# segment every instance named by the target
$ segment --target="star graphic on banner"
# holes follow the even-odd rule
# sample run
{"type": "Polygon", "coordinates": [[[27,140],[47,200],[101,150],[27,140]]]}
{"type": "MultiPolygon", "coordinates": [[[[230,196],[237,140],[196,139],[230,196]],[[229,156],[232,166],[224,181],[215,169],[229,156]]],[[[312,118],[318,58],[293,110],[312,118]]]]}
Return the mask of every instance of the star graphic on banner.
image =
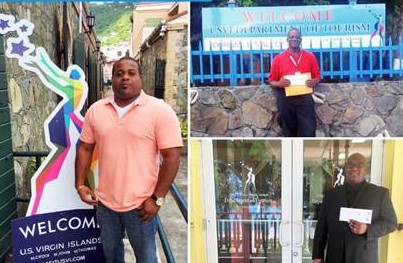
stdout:
{"type": "Polygon", "coordinates": [[[11,55],[12,54],[16,54],[22,57],[24,56],[24,52],[28,50],[29,48],[25,46],[24,45],[23,40],[22,40],[18,43],[11,43],[12,47],[11,55]]]}
{"type": "Polygon", "coordinates": [[[27,36],[21,36],[18,38],[13,38],[11,37],[7,39],[7,48],[5,52],[6,56],[12,58],[23,59],[27,57],[29,57],[30,53],[34,51],[36,47],[32,44],[27,36]]]}
{"type": "Polygon", "coordinates": [[[23,32],[27,32],[28,28],[28,26],[24,24],[23,25],[19,27],[22,33],[23,32]]]}
{"type": "Polygon", "coordinates": [[[33,32],[34,26],[30,21],[23,19],[14,25],[17,30],[17,34],[21,36],[28,36],[32,34],[33,32]]]}
{"type": "Polygon", "coordinates": [[[6,28],[10,27],[8,23],[10,22],[7,20],[0,19],[0,28],[4,30],[6,28]]]}

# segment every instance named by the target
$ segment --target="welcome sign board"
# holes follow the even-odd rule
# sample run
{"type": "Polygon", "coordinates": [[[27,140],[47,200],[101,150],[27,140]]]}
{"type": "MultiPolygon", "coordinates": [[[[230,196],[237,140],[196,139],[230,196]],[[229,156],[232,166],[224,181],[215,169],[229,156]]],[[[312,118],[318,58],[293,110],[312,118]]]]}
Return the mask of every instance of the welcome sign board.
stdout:
{"type": "MultiPolygon", "coordinates": [[[[100,263],[104,262],[102,248],[99,238],[100,234],[95,219],[95,209],[81,201],[76,191],[74,183],[74,162],[78,140],[83,124],[83,118],[81,111],[88,95],[88,88],[83,70],[76,65],[71,65],[65,70],[60,69],[50,58],[46,50],[33,44],[30,38],[34,30],[34,24],[24,19],[18,20],[13,15],[5,14],[0,14],[0,34],[6,38],[6,56],[17,60],[20,67],[37,75],[45,87],[56,93],[62,98],[46,120],[44,124],[44,129],[46,145],[52,150],[31,179],[31,189],[32,195],[26,217],[12,221],[13,250],[15,263],[37,262],[65,262],[100,263]],[[83,251],[79,249],[88,249],[83,251]]],[[[97,157],[96,153],[91,166],[92,173],[88,176],[93,188],[96,183],[97,157]]]]}
{"type": "Polygon", "coordinates": [[[16,220],[12,221],[12,228],[14,245],[13,250],[14,262],[36,262],[40,263],[47,262],[75,262],[98,263],[105,261],[102,251],[102,244],[100,238],[100,230],[96,218],[94,210],[82,209],[84,210],[76,210],[42,214],[24,218],[24,220],[16,220]]]}
{"type": "Polygon", "coordinates": [[[202,26],[204,50],[255,50],[284,49],[288,46],[286,40],[287,33],[290,28],[297,28],[301,31],[303,39],[302,48],[319,48],[357,47],[378,46],[384,44],[385,23],[385,4],[369,4],[367,5],[328,5],[306,6],[258,7],[203,8],[202,13],[202,26]]]}

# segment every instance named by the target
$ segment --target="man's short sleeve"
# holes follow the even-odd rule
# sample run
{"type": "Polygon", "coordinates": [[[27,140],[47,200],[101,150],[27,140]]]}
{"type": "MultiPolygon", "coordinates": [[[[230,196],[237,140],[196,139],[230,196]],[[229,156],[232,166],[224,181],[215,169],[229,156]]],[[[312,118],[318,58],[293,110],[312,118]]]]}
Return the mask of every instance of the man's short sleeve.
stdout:
{"type": "Polygon", "coordinates": [[[281,77],[279,73],[279,62],[278,64],[279,55],[278,55],[276,56],[275,56],[271,64],[271,66],[269,74],[269,81],[276,81],[280,80],[281,77]]]}
{"type": "Polygon", "coordinates": [[[93,107],[90,107],[85,116],[83,127],[79,138],[82,142],[91,144],[95,143],[95,138],[93,129],[91,124],[93,113],[93,107]]]}
{"type": "Polygon", "coordinates": [[[169,105],[162,101],[163,104],[160,110],[158,115],[155,129],[155,133],[157,144],[158,149],[165,149],[169,148],[182,147],[183,145],[180,128],[179,122],[175,112],[169,105]]]}

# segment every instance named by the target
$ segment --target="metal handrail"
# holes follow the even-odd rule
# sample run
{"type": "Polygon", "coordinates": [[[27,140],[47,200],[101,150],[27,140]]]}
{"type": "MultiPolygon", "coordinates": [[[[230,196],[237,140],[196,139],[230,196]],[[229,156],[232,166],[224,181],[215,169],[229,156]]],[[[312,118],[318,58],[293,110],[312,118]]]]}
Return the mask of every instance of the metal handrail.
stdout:
{"type": "Polygon", "coordinates": [[[31,152],[25,151],[14,151],[13,154],[14,157],[44,157],[48,156],[50,152],[46,151],[29,151],[31,152]]]}
{"type": "MultiPolygon", "coordinates": [[[[157,222],[158,232],[165,257],[168,263],[176,263],[165,231],[162,223],[159,216],[157,214],[157,222]]],[[[176,184],[174,182],[170,188],[170,191],[176,203],[177,204],[182,215],[188,224],[188,218],[187,213],[188,209],[187,207],[187,203],[176,184]]],[[[41,164],[41,158],[48,156],[49,152],[38,151],[34,152],[18,151],[20,152],[13,152],[13,157],[35,157],[36,163],[35,168],[38,169],[41,164]]],[[[17,196],[16,199],[17,202],[22,202],[26,203],[30,201],[30,197],[25,197],[17,196]]]]}
{"type": "MultiPolygon", "coordinates": [[[[159,216],[157,214],[157,221],[158,231],[162,247],[164,251],[165,257],[168,263],[175,263],[175,260],[166,234],[162,223],[159,216]]],[[[174,183],[170,186],[170,191],[175,201],[178,206],[181,213],[186,222],[187,223],[188,223],[187,208],[187,203],[176,184],[174,183]]]]}
{"type": "Polygon", "coordinates": [[[187,203],[180,191],[176,184],[174,182],[170,188],[170,191],[176,202],[186,222],[188,223],[188,213],[187,215],[188,210],[187,203]]]}
{"type": "Polygon", "coordinates": [[[14,151],[13,154],[14,157],[35,157],[35,168],[38,169],[41,164],[41,158],[48,156],[50,152],[40,151],[34,151],[30,152],[26,151],[17,151],[19,152],[14,151]]]}
{"type": "Polygon", "coordinates": [[[168,263],[175,263],[175,261],[167,236],[162,223],[160,219],[159,215],[157,215],[157,228],[161,243],[164,253],[166,259],[168,263]]]}

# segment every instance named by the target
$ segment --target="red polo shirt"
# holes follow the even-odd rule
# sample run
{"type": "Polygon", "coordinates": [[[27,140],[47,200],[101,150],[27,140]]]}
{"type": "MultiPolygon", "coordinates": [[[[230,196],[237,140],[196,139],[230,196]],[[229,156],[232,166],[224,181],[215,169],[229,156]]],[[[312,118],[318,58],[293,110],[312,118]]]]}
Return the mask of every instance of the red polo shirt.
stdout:
{"type": "Polygon", "coordinates": [[[273,60],[270,71],[269,77],[269,81],[279,81],[283,76],[288,75],[292,75],[297,72],[304,73],[311,73],[311,78],[319,80],[320,78],[320,73],[318,64],[316,58],[312,53],[305,50],[301,50],[298,54],[294,55],[287,49],[287,50],[276,56],[273,60]]]}

